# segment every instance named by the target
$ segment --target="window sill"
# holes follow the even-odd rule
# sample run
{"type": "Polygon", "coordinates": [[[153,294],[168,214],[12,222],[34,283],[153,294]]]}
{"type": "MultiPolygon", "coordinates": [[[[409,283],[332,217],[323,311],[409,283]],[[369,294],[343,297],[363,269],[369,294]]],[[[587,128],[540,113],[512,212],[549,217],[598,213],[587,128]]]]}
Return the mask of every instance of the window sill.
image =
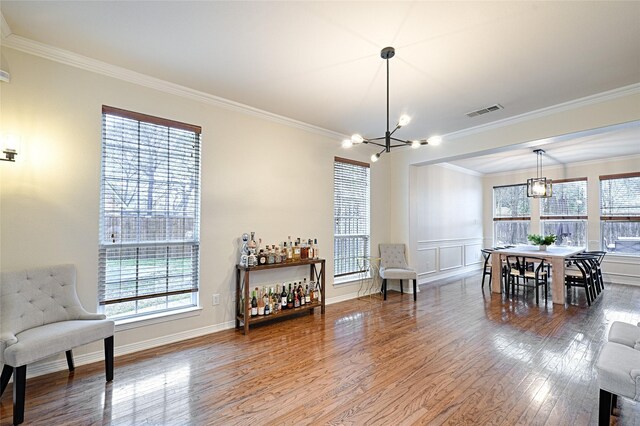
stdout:
{"type": "Polygon", "coordinates": [[[344,286],[349,285],[353,285],[361,282],[365,280],[368,281],[372,279],[372,277],[368,276],[370,277],[350,277],[338,278],[334,278],[334,284],[333,282],[334,287],[344,286]]]}
{"type": "Polygon", "coordinates": [[[116,331],[122,331],[146,326],[195,316],[199,315],[203,308],[199,306],[182,309],[158,313],[137,317],[118,320],[115,320],[115,327],[116,331]]]}

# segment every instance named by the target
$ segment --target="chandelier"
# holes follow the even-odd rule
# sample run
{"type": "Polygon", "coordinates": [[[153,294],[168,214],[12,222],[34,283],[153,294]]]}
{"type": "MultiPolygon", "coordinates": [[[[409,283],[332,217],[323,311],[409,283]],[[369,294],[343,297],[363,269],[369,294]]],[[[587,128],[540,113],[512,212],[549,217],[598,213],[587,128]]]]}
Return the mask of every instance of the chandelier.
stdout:
{"type": "Polygon", "coordinates": [[[387,123],[385,135],[377,138],[365,138],[359,134],[352,135],[350,139],[343,140],[342,144],[343,148],[349,148],[356,144],[362,143],[376,145],[383,148],[380,152],[376,153],[371,156],[371,161],[375,163],[383,152],[390,152],[392,148],[411,146],[414,149],[426,144],[439,145],[441,141],[441,137],[437,136],[433,136],[427,139],[415,140],[404,140],[393,137],[394,133],[399,129],[409,123],[411,119],[408,115],[402,115],[399,119],[394,129],[390,131],[389,108],[389,61],[395,54],[395,49],[392,47],[385,47],[381,52],[381,56],[386,62],[387,75],[386,80],[387,86],[386,97],[387,101],[386,105],[387,109],[387,123]]]}
{"type": "Polygon", "coordinates": [[[548,198],[552,197],[552,180],[545,177],[541,177],[542,173],[542,158],[545,151],[541,149],[537,149],[533,151],[536,155],[536,177],[527,179],[527,197],[540,198],[548,198]]]}

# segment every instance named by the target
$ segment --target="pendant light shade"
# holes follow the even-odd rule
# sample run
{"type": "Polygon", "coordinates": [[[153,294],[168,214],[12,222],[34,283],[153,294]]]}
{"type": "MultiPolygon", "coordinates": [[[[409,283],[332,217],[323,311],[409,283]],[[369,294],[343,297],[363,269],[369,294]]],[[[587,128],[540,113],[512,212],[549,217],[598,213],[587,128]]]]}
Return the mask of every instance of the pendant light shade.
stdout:
{"type": "Polygon", "coordinates": [[[527,179],[527,197],[536,198],[548,198],[552,197],[552,180],[542,176],[542,158],[545,151],[541,149],[537,149],[533,151],[536,155],[536,177],[527,179]]]}

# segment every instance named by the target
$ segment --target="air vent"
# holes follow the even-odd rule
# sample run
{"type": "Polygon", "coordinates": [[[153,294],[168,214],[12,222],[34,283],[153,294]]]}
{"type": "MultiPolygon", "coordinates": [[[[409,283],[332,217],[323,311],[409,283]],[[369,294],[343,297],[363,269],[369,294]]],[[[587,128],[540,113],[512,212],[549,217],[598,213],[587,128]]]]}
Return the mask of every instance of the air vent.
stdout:
{"type": "Polygon", "coordinates": [[[481,115],[503,109],[503,106],[499,104],[495,104],[490,106],[470,112],[466,114],[469,118],[481,115]]]}

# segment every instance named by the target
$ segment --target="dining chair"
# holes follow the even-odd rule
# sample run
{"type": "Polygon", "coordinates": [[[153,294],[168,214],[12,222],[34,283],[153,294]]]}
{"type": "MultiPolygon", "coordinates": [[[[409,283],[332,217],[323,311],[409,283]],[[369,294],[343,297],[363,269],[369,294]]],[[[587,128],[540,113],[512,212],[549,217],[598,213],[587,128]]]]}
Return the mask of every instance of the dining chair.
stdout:
{"type": "Polygon", "coordinates": [[[528,287],[534,287],[536,294],[536,304],[539,305],[539,287],[544,286],[545,305],[547,303],[548,297],[548,275],[546,266],[549,264],[544,259],[535,257],[510,255],[506,257],[508,272],[507,274],[508,278],[507,287],[510,283],[512,289],[511,291],[512,295],[516,290],[516,286],[522,286],[526,289],[528,287]]]}
{"type": "Polygon", "coordinates": [[[381,263],[379,271],[380,276],[383,280],[382,289],[385,301],[387,297],[387,279],[398,279],[400,283],[400,288],[402,294],[403,292],[403,279],[413,280],[413,297],[415,302],[417,299],[417,272],[409,267],[407,263],[405,254],[406,250],[405,244],[379,244],[381,263]]]}
{"type": "Polygon", "coordinates": [[[595,264],[597,264],[597,257],[592,255],[586,255],[582,254],[569,257],[565,260],[573,266],[565,269],[565,285],[567,288],[567,295],[570,294],[569,290],[574,287],[584,288],[588,306],[594,301],[597,295],[596,288],[597,273],[595,270],[595,264]]]}
{"type": "Polygon", "coordinates": [[[482,291],[484,291],[485,277],[488,276],[489,278],[489,285],[491,285],[492,274],[491,255],[493,251],[492,249],[480,249],[484,260],[483,265],[482,287],[481,285],[482,291]]]}

